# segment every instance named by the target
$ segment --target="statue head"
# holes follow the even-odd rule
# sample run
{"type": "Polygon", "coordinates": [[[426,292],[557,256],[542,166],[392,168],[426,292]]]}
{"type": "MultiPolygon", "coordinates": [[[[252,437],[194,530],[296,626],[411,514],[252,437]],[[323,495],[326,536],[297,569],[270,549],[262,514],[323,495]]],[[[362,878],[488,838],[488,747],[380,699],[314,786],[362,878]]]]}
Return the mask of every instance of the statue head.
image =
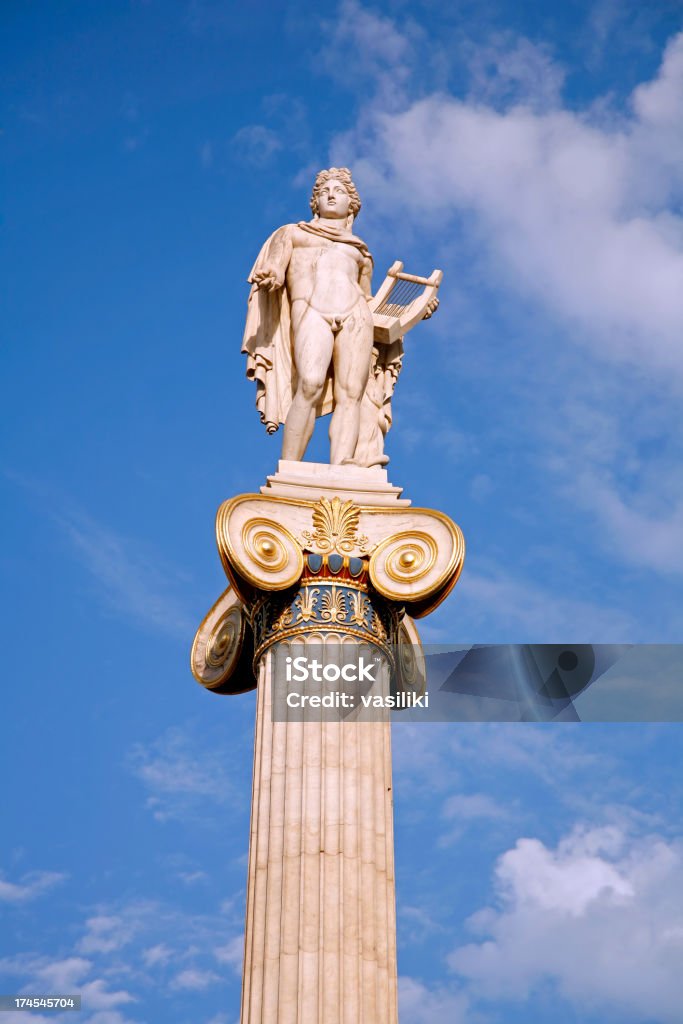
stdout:
{"type": "Polygon", "coordinates": [[[345,220],[346,226],[350,228],[361,209],[361,200],[348,168],[333,168],[319,171],[316,178],[310,202],[311,209],[315,218],[322,215],[326,218],[345,220]]]}

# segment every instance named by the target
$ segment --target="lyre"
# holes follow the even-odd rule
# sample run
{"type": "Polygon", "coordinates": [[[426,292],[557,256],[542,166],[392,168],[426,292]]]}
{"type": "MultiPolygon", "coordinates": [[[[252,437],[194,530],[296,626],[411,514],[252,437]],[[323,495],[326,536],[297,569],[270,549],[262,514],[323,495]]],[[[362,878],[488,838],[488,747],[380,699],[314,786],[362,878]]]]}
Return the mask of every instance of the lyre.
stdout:
{"type": "Polygon", "coordinates": [[[406,334],[412,327],[431,313],[430,305],[436,298],[443,275],[442,270],[434,270],[429,278],[420,277],[403,272],[403,262],[397,261],[389,268],[385,279],[375,296],[370,299],[368,304],[373,316],[374,328],[374,341],[381,344],[391,344],[406,334]]]}

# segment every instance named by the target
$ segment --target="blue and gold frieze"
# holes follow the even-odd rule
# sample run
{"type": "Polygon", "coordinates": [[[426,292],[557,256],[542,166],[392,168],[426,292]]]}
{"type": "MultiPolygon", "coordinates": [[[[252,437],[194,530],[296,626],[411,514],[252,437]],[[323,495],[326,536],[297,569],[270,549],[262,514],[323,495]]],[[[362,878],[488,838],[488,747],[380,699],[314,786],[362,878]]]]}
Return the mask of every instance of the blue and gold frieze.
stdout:
{"type": "Polygon", "coordinates": [[[255,641],[255,662],[272,643],[302,635],[320,634],[356,637],[359,642],[371,643],[390,654],[397,641],[402,610],[381,597],[369,584],[367,559],[331,554],[304,553],[304,568],[299,586],[280,593],[260,596],[251,607],[251,618],[255,641]]]}

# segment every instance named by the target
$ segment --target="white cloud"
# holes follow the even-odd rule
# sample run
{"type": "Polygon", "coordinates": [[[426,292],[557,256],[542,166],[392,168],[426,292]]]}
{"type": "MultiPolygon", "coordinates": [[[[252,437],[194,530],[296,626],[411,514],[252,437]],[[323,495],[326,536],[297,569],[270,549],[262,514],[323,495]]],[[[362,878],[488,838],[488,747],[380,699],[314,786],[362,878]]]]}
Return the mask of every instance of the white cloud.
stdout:
{"type": "Polygon", "coordinates": [[[232,939],[226,944],[215,948],[214,953],[217,961],[221,964],[225,964],[231,967],[237,974],[241,974],[244,954],[244,935],[240,934],[232,939]]]}
{"type": "MultiPolygon", "coordinates": [[[[580,636],[583,642],[618,643],[633,640],[635,622],[630,614],[608,605],[572,597],[570,593],[559,593],[494,568],[484,572],[469,568],[458,583],[457,597],[459,602],[457,621],[458,636],[471,641],[476,636],[479,642],[559,642],[568,635],[580,636]]],[[[424,642],[455,642],[452,609],[445,607],[424,631],[424,642]]]]}
{"type": "Polygon", "coordinates": [[[498,820],[509,817],[509,811],[497,801],[484,792],[474,794],[456,794],[448,798],[444,804],[442,813],[444,817],[449,820],[455,819],[468,821],[479,820],[498,820]]]}
{"type": "Polygon", "coordinates": [[[565,76],[564,70],[554,61],[548,48],[524,38],[515,37],[512,33],[504,32],[495,35],[488,44],[466,46],[471,83],[471,95],[476,102],[485,101],[494,106],[506,105],[512,99],[524,98],[526,104],[537,110],[548,109],[559,102],[565,76]]]}
{"type": "Polygon", "coordinates": [[[156,820],[163,822],[169,819],[191,815],[206,801],[219,804],[238,799],[229,764],[221,751],[200,749],[194,744],[190,735],[177,728],[169,728],[158,740],[147,746],[138,743],[130,752],[129,761],[131,768],[147,787],[149,794],[146,802],[156,820]]]}
{"type": "Polygon", "coordinates": [[[212,971],[195,968],[187,968],[179,973],[171,982],[171,987],[175,989],[194,991],[201,991],[209,987],[213,984],[221,980],[219,976],[212,971]]]}
{"type": "Polygon", "coordinates": [[[142,953],[142,960],[146,967],[164,966],[171,958],[173,954],[173,950],[164,943],[160,943],[146,949],[142,953]]]}
{"type": "Polygon", "coordinates": [[[601,478],[588,468],[578,477],[576,489],[581,501],[595,512],[604,531],[608,544],[622,553],[623,557],[632,564],[650,567],[667,574],[683,572],[683,498],[678,501],[663,514],[646,507],[640,508],[633,504],[629,505],[619,491],[618,484],[609,477],[601,478]]]}
{"type": "Polygon", "coordinates": [[[135,1024],[132,1020],[115,1010],[100,1010],[87,1017],[87,1024],[135,1024]]]}
{"type": "Polygon", "coordinates": [[[68,993],[75,987],[79,989],[86,975],[91,972],[92,962],[84,958],[74,956],[52,961],[40,958],[28,963],[35,977],[56,991],[68,993]]]}
{"type": "Polygon", "coordinates": [[[46,871],[26,873],[19,882],[10,882],[0,878],[0,902],[15,903],[27,902],[40,896],[47,891],[65,880],[67,876],[63,873],[46,871]]]}
{"type": "MultiPolygon", "coordinates": [[[[452,323],[462,337],[461,293],[530,311],[531,340],[522,341],[529,364],[538,364],[538,391],[549,391],[546,406],[523,403],[530,427],[510,426],[548,451],[553,419],[568,436],[560,446],[566,466],[550,479],[554,498],[571,490],[571,501],[596,520],[599,530],[587,536],[627,564],[666,574],[683,572],[683,498],[680,481],[680,454],[673,444],[656,456],[657,471],[628,479],[627,468],[648,432],[648,408],[667,409],[666,437],[680,436],[679,396],[683,385],[683,228],[683,32],[671,39],[651,80],[642,82],[619,108],[612,96],[597,96],[580,107],[562,104],[563,71],[545,45],[503,34],[464,49],[472,87],[458,96],[429,88],[419,60],[405,62],[398,91],[390,101],[382,84],[362,97],[356,124],[332,142],[331,160],[351,164],[372,224],[416,241],[428,235],[445,268],[444,303],[452,302],[452,323]],[[562,372],[573,352],[571,387],[592,385],[592,398],[620,440],[610,459],[595,459],[591,436],[560,411],[562,372]],[[643,395],[639,408],[634,408],[633,392],[643,395]]],[[[420,443],[420,426],[397,423],[397,438],[409,447],[420,443]]],[[[602,5],[601,46],[617,18],[613,6],[602,5]]],[[[511,354],[508,401],[517,401],[511,354]]],[[[502,332],[514,332],[516,324],[502,313],[502,332]]],[[[390,28],[408,43],[409,33],[393,21],[390,28]]],[[[446,365],[445,370],[455,378],[459,368],[446,365]]],[[[355,40],[359,51],[365,44],[362,34],[355,40]]]]}
{"type": "Polygon", "coordinates": [[[121,1007],[133,1006],[132,1017],[137,1016],[137,1003],[144,991],[158,991],[160,983],[176,991],[201,992],[212,984],[226,981],[225,972],[214,970],[217,964],[229,964],[236,958],[230,951],[242,939],[231,940],[243,914],[243,899],[224,900],[224,909],[207,914],[186,911],[168,902],[139,899],[113,905],[100,905],[83,922],[83,937],[76,944],[73,955],[55,957],[36,952],[27,952],[0,959],[0,975],[12,978],[11,984],[3,983],[9,991],[74,993],[82,996],[84,1024],[133,1024],[121,1007]],[[181,945],[174,949],[165,940],[170,936],[183,936],[181,945]],[[141,990],[128,991],[132,979],[141,990]]]}
{"type": "Polygon", "coordinates": [[[89,1010],[110,1010],[114,1007],[136,1001],[134,997],[125,990],[109,991],[107,987],[108,982],[102,979],[96,979],[80,985],[79,990],[82,1000],[82,1005],[89,1010]]]}
{"type": "Polygon", "coordinates": [[[243,127],[235,134],[232,141],[235,153],[244,161],[255,166],[261,166],[269,162],[278,150],[282,149],[282,143],[274,130],[262,124],[252,124],[243,127]]]}
{"type": "Polygon", "coordinates": [[[207,881],[209,877],[206,872],[199,870],[194,871],[179,872],[177,877],[187,885],[194,885],[201,882],[207,881]]]}
{"type": "MultiPolygon", "coordinates": [[[[370,10],[356,0],[343,0],[337,11],[337,19],[334,23],[325,21],[321,27],[321,34],[325,41],[317,53],[314,64],[317,68],[323,67],[329,75],[346,83],[350,80],[366,83],[371,82],[381,91],[384,103],[393,105],[402,93],[402,86],[409,78],[414,49],[406,31],[400,31],[391,18],[370,10]]],[[[404,28],[419,34],[420,28],[409,18],[404,21],[404,28]]]]}
{"type": "Polygon", "coordinates": [[[683,998],[680,964],[683,950],[683,845],[654,836],[634,838],[617,827],[576,829],[553,849],[536,839],[521,839],[498,860],[495,873],[496,903],[474,915],[468,924],[482,939],[456,949],[449,957],[450,966],[486,999],[527,999],[542,983],[554,982],[562,996],[578,1007],[599,1007],[625,1021],[646,1019],[667,1024],[677,1023],[683,998]]]}
{"type": "Polygon", "coordinates": [[[680,132],[681,114],[683,107],[683,32],[673,38],[667,46],[658,76],[650,82],[641,85],[634,91],[633,102],[635,111],[642,123],[649,125],[674,129],[675,133],[672,139],[675,146],[675,155],[680,156],[683,151],[683,139],[680,132]]]}
{"type": "Polygon", "coordinates": [[[399,977],[399,1018],[413,1024],[472,1024],[479,1019],[478,1015],[473,1015],[467,998],[464,994],[450,991],[443,987],[431,989],[419,981],[409,977],[399,977]]]}
{"type": "Polygon", "coordinates": [[[134,932],[133,922],[114,915],[98,914],[86,920],[86,933],[77,945],[78,951],[87,954],[96,952],[103,953],[109,953],[119,949],[129,942],[134,932]]]}
{"type": "Polygon", "coordinates": [[[398,917],[397,937],[399,945],[404,948],[411,948],[418,943],[423,943],[437,934],[443,934],[446,930],[445,925],[438,921],[422,906],[413,906],[406,904],[404,900],[399,900],[397,907],[398,917]]]}
{"type": "Polygon", "coordinates": [[[71,510],[55,517],[82,564],[97,582],[100,594],[109,607],[143,625],[186,638],[192,635],[192,624],[180,602],[173,597],[173,592],[184,579],[176,570],[164,565],[159,555],[138,542],[124,536],[97,522],[93,518],[78,510],[71,510]]]}
{"type": "Polygon", "coordinates": [[[588,110],[581,113],[555,107],[538,113],[518,94],[500,111],[476,97],[464,101],[443,93],[422,98],[398,112],[386,111],[379,103],[365,111],[362,136],[346,136],[343,143],[356,149],[355,170],[377,208],[399,203],[413,219],[465,210],[476,215],[478,245],[486,245],[502,281],[534,298],[572,328],[612,359],[632,361],[683,377],[683,352],[679,343],[683,327],[683,218],[665,204],[683,188],[683,146],[678,128],[683,117],[683,33],[668,46],[658,77],[634,92],[634,116],[614,118],[608,127],[588,110]]]}
{"type": "MultiPolygon", "coordinates": [[[[128,1024],[128,1020],[119,1013],[116,1007],[135,1002],[135,997],[125,989],[111,990],[109,980],[98,977],[89,977],[94,971],[93,961],[82,957],[72,956],[54,960],[47,957],[33,954],[25,954],[0,960],[0,973],[19,978],[22,991],[33,993],[47,992],[81,996],[82,1006],[87,1024],[128,1024]]],[[[40,1017],[37,1022],[47,1021],[48,1017],[40,1017]]],[[[14,1019],[14,1015],[9,1015],[9,1019],[14,1019]]]]}

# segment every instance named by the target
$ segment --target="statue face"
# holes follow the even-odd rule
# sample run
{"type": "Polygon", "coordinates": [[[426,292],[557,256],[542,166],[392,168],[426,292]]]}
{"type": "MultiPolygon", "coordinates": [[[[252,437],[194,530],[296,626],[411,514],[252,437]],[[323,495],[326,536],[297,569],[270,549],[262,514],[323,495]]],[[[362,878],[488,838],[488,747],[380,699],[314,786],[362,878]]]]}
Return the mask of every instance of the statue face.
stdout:
{"type": "Polygon", "coordinates": [[[318,212],[320,217],[334,219],[346,219],[349,213],[350,201],[350,196],[343,183],[337,179],[331,178],[323,184],[318,196],[318,212]]]}

